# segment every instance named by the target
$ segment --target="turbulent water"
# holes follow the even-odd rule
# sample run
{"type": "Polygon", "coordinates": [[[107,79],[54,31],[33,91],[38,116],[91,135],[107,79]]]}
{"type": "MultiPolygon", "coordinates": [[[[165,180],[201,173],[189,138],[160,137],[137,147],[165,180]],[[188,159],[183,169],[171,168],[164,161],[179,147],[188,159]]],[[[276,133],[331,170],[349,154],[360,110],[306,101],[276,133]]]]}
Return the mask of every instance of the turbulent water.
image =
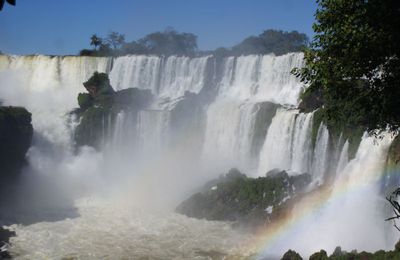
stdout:
{"type": "Polygon", "coordinates": [[[26,106],[32,113],[35,132],[33,144],[28,154],[30,165],[26,172],[28,184],[39,185],[31,179],[49,180],[56,188],[43,191],[42,198],[51,199],[55,189],[72,200],[72,209],[78,217],[52,222],[41,221],[35,224],[11,226],[17,233],[10,249],[13,255],[22,259],[37,259],[71,257],[86,259],[113,259],[146,257],[153,259],[200,259],[217,258],[226,255],[240,257],[262,257],[269,254],[280,255],[291,247],[305,254],[324,248],[331,250],[340,243],[345,249],[366,249],[391,248],[394,241],[374,225],[385,217],[377,215],[379,185],[371,176],[380,176],[390,137],[375,146],[371,138],[364,138],[354,159],[350,160],[348,140],[331,141],[326,125],[313,126],[313,113],[304,114],[295,109],[303,86],[290,72],[293,68],[303,66],[303,55],[299,52],[276,57],[272,55],[217,58],[210,56],[196,58],[182,57],[131,56],[112,58],[29,56],[0,56],[0,99],[4,104],[26,106]],[[287,170],[290,174],[311,173],[314,187],[322,184],[328,179],[335,180],[332,194],[319,209],[309,209],[308,222],[300,221],[280,234],[283,238],[267,245],[252,246],[259,237],[239,232],[226,223],[191,219],[172,213],[172,209],[202,183],[235,166],[251,176],[261,176],[275,168],[287,170]],[[103,149],[99,152],[87,146],[74,152],[72,134],[77,122],[67,114],[77,105],[77,94],[84,91],[82,84],[94,71],[109,72],[112,87],[118,90],[132,87],[151,90],[155,98],[149,110],[140,111],[135,121],[127,112],[121,112],[112,126],[105,118],[103,149]],[[195,93],[201,102],[201,109],[187,112],[185,118],[177,117],[176,107],[188,92],[195,93]],[[359,192],[351,192],[353,188],[364,181],[366,188],[359,192]],[[313,127],[318,129],[314,145],[311,140],[313,127]],[[368,216],[358,223],[359,209],[368,216]],[[344,194],[336,201],[335,195],[344,194]]]}

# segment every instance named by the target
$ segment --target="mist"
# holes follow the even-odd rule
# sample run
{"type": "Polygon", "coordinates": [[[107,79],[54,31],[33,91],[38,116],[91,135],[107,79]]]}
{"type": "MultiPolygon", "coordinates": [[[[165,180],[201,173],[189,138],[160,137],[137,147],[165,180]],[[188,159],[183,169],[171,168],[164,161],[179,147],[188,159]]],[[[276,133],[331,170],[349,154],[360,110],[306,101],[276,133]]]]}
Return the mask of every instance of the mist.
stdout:
{"type": "Polygon", "coordinates": [[[349,158],[347,140],[331,141],[327,128],[322,124],[317,126],[315,144],[311,143],[314,113],[300,113],[297,108],[299,96],[304,87],[291,73],[292,68],[303,66],[303,53],[290,53],[282,56],[268,55],[253,55],[227,58],[208,56],[194,58],[173,56],[167,57],[137,55],[113,58],[28,56],[0,56],[0,96],[4,105],[24,106],[31,112],[34,133],[32,145],[27,154],[28,164],[23,170],[13,194],[5,205],[10,209],[2,223],[18,233],[12,240],[11,252],[26,258],[61,257],[101,258],[134,256],[139,257],[184,258],[205,257],[217,253],[225,256],[260,257],[270,255],[280,255],[290,248],[307,255],[322,248],[331,251],[339,244],[345,249],[374,250],[393,247],[394,237],[383,222],[379,184],[391,138],[384,138],[377,147],[372,138],[364,136],[355,158],[349,158]],[[234,228],[229,222],[189,218],[173,212],[179,203],[201,188],[203,184],[235,167],[252,177],[259,177],[276,168],[284,169],[292,176],[307,172],[313,178],[309,190],[317,189],[323,184],[330,183],[331,187],[322,206],[316,210],[311,206],[312,198],[296,205],[288,221],[295,223],[271,243],[254,246],[264,240],[263,236],[234,228]],[[114,90],[133,88],[151,91],[152,99],[150,105],[136,114],[122,110],[115,117],[103,119],[101,144],[97,147],[77,146],[74,136],[79,120],[72,111],[78,107],[77,94],[86,91],[82,85],[95,71],[108,73],[114,90]],[[298,221],[304,209],[308,209],[306,219],[298,221]],[[307,243],[311,238],[316,243],[307,243]],[[375,236],[376,240],[366,239],[375,236]],[[375,224],[382,220],[382,225],[375,224]]]}

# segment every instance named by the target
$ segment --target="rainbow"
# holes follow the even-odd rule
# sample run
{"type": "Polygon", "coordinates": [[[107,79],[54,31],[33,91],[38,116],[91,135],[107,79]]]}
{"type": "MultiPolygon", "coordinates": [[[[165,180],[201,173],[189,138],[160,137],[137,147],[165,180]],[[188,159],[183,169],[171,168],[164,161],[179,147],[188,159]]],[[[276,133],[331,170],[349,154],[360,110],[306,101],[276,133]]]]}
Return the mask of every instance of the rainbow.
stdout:
{"type": "Polygon", "coordinates": [[[356,158],[348,163],[346,167],[336,180],[328,185],[324,185],[300,198],[293,209],[285,214],[277,220],[272,222],[266,227],[260,228],[256,233],[255,239],[252,239],[245,247],[248,252],[256,252],[254,258],[259,259],[265,257],[273,248],[276,243],[297,230],[299,226],[303,226],[307,224],[312,224],[315,214],[325,208],[328,204],[339,203],[348,197],[355,193],[362,194],[369,187],[378,187],[383,184],[384,180],[392,176],[398,177],[400,173],[398,168],[389,165],[385,170],[386,157],[388,145],[383,145],[383,149],[378,147],[372,147],[373,151],[372,156],[377,156],[378,160],[369,164],[368,167],[360,167],[360,161],[366,164],[362,154],[357,153],[356,158]]]}
{"type": "MultiPolygon", "coordinates": [[[[380,187],[387,177],[394,176],[400,176],[399,169],[393,166],[385,169],[387,151],[392,139],[387,142],[380,142],[380,145],[371,144],[373,139],[372,137],[366,137],[362,142],[355,158],[349,162],[343,171],[338,175],[341,177],[328,184],[321,186],[315,190],[306,194],[297,200],[295,207],[290,211],[284,213],[280,218],[257,230],[253,238],[246,242],[240,250],[240,255],[246,255],[256,259],[261,259],[273,249],[275,244],[300,227],[310,223],[314,220],[315,213],[322,211],[329,204],[338,203],[353,194],[365,192],[366,188],[371,187],[380,187]],[[368,156],[376,160],[369,160],[368,156]]],[[[167,156],[161,157],[148,168],[145,174],[138,174],[142,182],[151,175],[151,173],[158,172],[160,166],[176,159],[187,147],[191,147],[191,143],[196,139],[193,134],[181,139],[177,146],[170,150],[167,156]]]]}

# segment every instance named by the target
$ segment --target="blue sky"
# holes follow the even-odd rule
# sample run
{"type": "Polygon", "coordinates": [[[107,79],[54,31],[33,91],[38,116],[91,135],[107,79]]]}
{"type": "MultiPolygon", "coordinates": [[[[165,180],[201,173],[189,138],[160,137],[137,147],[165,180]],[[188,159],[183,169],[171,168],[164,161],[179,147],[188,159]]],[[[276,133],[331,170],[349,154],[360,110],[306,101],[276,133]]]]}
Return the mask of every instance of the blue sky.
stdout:
{"type": "Polygon", "coordinates": [[[248,36],[260,34],[264,29],[296,30],[312,37],[312,24],[314,20],[313,15],[317,7],[314,0],[17,0],[17,7],[6,4],[0,14],[0,50],[7,53],[18,54],[77,54],[81,48],[89,48],[89,36],[96,33],[100,36],[106,36],[111,30],[124,33],[128,41],[139,39],[149,33],[162,30],[170,26],[181,32],[190,32],[197,35],[199,48],[203,50],[215,49],[217,47],[229,47],[239,42],[248,36]]]}

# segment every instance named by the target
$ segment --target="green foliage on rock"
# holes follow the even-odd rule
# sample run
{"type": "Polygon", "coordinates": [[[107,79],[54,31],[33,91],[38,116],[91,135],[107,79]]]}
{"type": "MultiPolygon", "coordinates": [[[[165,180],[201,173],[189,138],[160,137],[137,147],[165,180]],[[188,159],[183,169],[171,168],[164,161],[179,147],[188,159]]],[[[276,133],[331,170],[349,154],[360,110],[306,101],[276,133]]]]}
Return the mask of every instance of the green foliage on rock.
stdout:
{"type": "Polygon", "coordinates": [[[75,111],[79,121],[74,133],[75,141],[78,146],[87,145],[98,148],[102,145],[104,138],[110,133],[108,132],[119,112],[124,111],[128,112],[135,117],[137,112],[147,106],[152,98],[151,90],[143,90],[135,88],[129,88],[115,92],[111,85],[107,74],[95,72],[91,78],[83,84],[89,93],[79,93],[78,98],[78,103],[81,108],[75,111]]]}
{"type": "Polygon", "coordinates": [[[85,110],[91,106],[92,106],[93,102],[93,99],[90,94],[86,93],[79,93],[78,96],[78,104],[81,109],[85,110]]]}
{"type": "Polygon", "coordinates": [[[90,107],[81,114],[80,115],[80,121],[75,130],[75,141],[79,146],[84,145],[88,145],[94,147],[100,147],[102,139],[104,134],[106,121],[110,112],[101,107],[90,107]]]}
{"type": "Polygon", "coordinates": [[[282,260],[302,260],[303,258],[296,252],[292,250],[288,250],[283,256],[281,259],[282,260]]]}
{"type": "Polygon", "coordinates": [[[309,260],[328,260],[327,252],[324,250],[320,250],[320,251],[315,253],[310,256],[309,260]]]}
{"type": "Polygon", "coordinates": [[[374,0],[370,1],[352,0],[319,0],[316,15],[316,22],[313,26],[315,33],[310,49],[305,52],[306,66],[294,72],[303,82],[308,83],[309,87],[306,92],[321,92],[323,97],[327,124],[351,129],[355,126],[361,126],[370,131],[375,130],[384,130],[388,125],[391,130],[397,131],[400,125],[400,108],[398,100],[400,93],[400,67],[399,52],[400,36],[398,32],[400,25],[400,2],[396,0],[374,0]]]}
{"type": "Polygon", "coordinates": [[[84,86],[87,90],[93,99],[98,97],[96,96],[113,94],[114,92],[113,88],[111,87],[109,79],[107,74],[105,73],[94,72],[93,76],[83,83],[84,86]]]}
{"type": "Polygon", "coordinates": [[[195,194],[180,204],[177,208],[177,212],[184,214],[190,217],[203,218],[210,220],[223,220],[238,221],[242,224],[256,225],[265,224],[274,211],[279,209],[287,200],[296,196],[312,180],[308,174],[303,174],[295,176],[289,176],[286,172],[277,170],[269,172],[266,177],[250,178],[233,168],[229,173],[209,182],[203,187],[202,191],[195,194]]]}

